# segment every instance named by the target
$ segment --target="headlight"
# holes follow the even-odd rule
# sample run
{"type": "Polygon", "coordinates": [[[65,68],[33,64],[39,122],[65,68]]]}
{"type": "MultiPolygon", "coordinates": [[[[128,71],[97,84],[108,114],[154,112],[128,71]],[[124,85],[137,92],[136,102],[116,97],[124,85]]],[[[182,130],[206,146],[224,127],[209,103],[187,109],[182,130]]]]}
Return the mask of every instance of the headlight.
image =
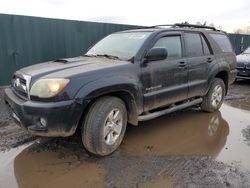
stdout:
{"type": "Polygon", "coordinates": [[[64,89],[69,82],[69,80],[67,79],[41,79],[37,81],[32,85],[30,92],[30,95],[39,97],[40,98],[47,98],[52,97],[59,93],[62,89],[64,89]]]}

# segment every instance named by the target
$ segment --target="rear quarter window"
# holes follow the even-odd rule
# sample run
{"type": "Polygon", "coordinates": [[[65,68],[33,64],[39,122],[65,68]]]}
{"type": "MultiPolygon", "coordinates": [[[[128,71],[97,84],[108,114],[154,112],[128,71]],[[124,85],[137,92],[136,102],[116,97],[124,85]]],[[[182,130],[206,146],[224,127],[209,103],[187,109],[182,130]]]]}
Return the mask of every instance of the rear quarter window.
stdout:
{"type": "Polygon", "coordinates": [[[215,41],[224,53],[225,52],[233,52],[233,50],[230,42],[227,36],[223,34],[217,34],[211,33],[213,34],[209,34],[215,41]]]}

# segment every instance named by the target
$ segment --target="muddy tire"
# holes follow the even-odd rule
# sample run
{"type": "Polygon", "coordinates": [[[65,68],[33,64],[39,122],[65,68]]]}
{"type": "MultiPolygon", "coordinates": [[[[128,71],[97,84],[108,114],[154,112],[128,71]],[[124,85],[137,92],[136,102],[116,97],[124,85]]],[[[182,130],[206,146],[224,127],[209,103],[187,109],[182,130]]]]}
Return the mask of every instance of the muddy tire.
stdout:
{"type": "Polygon", "coordinates": [[[81,131],[82,141],[84,146],[89,153],[99,156],[105,156],[110,154],[114,152],[118,148],[122,141],[124,136],[127,124],[127,112],[126,107],[123,101],[119,98],[113,97],[107,96],[109,97],[104,97],[99,99],[93,103],[88,112],[84,120],[82,127],[82,133],[81,131]]]}
{"type": "Polygon", "coordinates": [[[203,96],[203,101],[201,105],[201,109],[204,111],[209,112],[213,112],[218,110],[221,106],[223,102],[225,95],[226,91],[225,89],[225,85],[222,79],[218,78],[215,78],[212,82],[212,83],[208,92],[204,98],[203,96]]]}

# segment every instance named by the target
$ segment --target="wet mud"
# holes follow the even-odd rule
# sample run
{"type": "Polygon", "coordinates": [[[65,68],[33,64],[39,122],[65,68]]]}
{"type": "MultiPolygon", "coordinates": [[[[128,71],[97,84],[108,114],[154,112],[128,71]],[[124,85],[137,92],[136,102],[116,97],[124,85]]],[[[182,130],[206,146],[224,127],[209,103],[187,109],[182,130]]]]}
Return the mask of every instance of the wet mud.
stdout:
{"type": "Polygon", "coordinates": [[[227,96],[226,97],[226,104],[228,104],[233,107],[246,110],[250,110],[250,80],[238,80],[236,83],[230,86],[230,89],[227,96]]]}
{"type": "Polygon", "coordinates": [[[35,137],[28,134],[24,131],[18,126],[16,125],[10,116],[5,106],[3,98],[4,96],[4,87],[0,87],[0,139],[0,151],[10,150],[8,149],[13,148],[14,148],[26,143],[32,141],[36,139],[35,137]]]}
{"type": "Polygon", "coordinates": [[[42,187],[122,187],[249,187],[250,181],[250,82],[241,81],[230,87],[229,93],[220,111],[213,113],[205,113],[193,108],[167,115],[144,123],[140,123],[138,127],[129,126],[122,144],[118,150],[110,156],[102,158],[89,156],[83,148],[79,135],[67,138],[39,138],[30,136],[13,123],[5,111],[1,96],[0,100],[0,165],[0,187],[21,187],[25,188],[42,187]]]}

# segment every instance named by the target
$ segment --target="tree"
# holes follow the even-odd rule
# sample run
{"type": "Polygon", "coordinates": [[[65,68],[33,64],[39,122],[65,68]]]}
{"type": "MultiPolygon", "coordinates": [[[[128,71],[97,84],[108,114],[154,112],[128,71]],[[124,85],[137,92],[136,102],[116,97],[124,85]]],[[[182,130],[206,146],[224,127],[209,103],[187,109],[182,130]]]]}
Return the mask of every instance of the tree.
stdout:
{"type": "Polygon", "coordinates": [[[238,28],[235,30],[234,29],[234,33],[239,34],[250,34],[250,25],[244,27],[238,28]]]}
{"type": "Polygon", "coordinates": [[[196,24],[197,25],[210,26],[215,28],[219,30],[222,30],[222,25],[217,26],[213,23],[207,23],[207,22],[206,20],[203,24],[199,21],[197,21],[196,24]]]}

